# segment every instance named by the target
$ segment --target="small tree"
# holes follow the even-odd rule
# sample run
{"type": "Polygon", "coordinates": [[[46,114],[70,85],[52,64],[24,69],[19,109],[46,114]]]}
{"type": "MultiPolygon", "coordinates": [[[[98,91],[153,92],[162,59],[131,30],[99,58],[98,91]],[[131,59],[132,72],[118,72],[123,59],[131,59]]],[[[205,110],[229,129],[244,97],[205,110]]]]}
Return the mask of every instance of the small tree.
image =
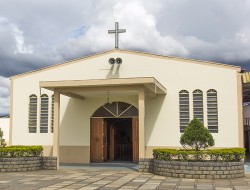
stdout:
{"type": "Polygon", "coordinates": [[[0,127],[0,147],[5,147],[6,146],[5,139],[3,139],[3,132],[0,127]]]}
{"type": "Polygon", "coordinates": [[[197,151],[198,151],[201,149],[205,149],[211,146],[214,146],[214,141],[213,137],[206,127],[204,127],[203,123],[201,123],[198,119],[194,118],[185,129],[183,134],[181,135],[180,140],[181,145],[185,148],[188,146],[197,151]]]}

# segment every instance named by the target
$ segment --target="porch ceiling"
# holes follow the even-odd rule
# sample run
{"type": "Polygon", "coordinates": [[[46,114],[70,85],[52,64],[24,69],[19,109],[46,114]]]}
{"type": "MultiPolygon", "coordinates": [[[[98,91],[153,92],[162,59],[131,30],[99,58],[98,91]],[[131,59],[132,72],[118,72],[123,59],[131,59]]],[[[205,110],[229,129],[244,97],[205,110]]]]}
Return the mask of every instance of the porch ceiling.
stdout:
{"type": "Polygon", "coordinates": [[[55,81],[40,81],[40,87],[50,90],[60,92],[60,93],[70,97],[83,99],[87,97],[94,97],[107,96],[107,92],[113,92],[109,95],[114,95],[118,96],[123,95],[136,95],[141,87],[144,87],[145,93],[149,96],[154,97],[158,94],[167,94],[167,89],[162,85],[153,77],[146,77],[144,78],[130,78],[108,79],[86,80],[77,80],[55,81]]]}

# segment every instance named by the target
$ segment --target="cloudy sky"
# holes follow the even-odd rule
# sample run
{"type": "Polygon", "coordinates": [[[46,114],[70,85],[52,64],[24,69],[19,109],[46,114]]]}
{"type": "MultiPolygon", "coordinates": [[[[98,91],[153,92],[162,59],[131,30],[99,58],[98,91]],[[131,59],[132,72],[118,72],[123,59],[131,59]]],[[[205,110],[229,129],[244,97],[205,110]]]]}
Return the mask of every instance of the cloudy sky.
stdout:
{"type": "Polygon", "coordinates": [[[9,113],[9,77],[21,73],[102,51],[114,49],[114,36],[107,33],[107,29],[113,29],[116,21],[120,22],[120,28],[124,28],[128,31],[120,36],[120,49],[126,49],[143,51],[166,55],[212,61],[230,64],[239,65],[243,68],[250,71],[250,0],[0,0],[0,114],[9,113]]]}

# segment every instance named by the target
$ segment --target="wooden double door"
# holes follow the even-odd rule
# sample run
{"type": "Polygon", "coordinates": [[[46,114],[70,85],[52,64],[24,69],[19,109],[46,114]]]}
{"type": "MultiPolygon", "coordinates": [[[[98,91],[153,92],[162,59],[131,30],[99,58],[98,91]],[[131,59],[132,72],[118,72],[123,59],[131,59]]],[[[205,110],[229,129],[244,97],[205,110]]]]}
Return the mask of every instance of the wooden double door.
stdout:
{"type": "Polygon", "coordinates": [[[135,163],[138,163],[139,159],[139,122],[138,117],[134,117],[136,118],[131,118],[131,126],[127,126],[132,128],[131,129],[132,135],[126,135],[126,137],[130,138],[131,143],[127,143],[127,147],[121,147],[121,144],[118,143],[122,141],[122,138],[123,134],[120,130],[121,135],[122,136],[117,136],[120,134],[116,134],[116,131],[120,131],[116,130],[115,126],[111,126],[109,120],[105,118],[91,118],[90,135],[90,161],[93,162],[99,162],[112,161],[120,157],[124,153],[120,151],[126,151],[126,153],[125,157],[126,157],[128,161],[131,160],[135,163]],[[131,154],[131,159],[130,158],[129,154],[131,154]],[[132,150],[129,149],[132,148],[132,150]]]}

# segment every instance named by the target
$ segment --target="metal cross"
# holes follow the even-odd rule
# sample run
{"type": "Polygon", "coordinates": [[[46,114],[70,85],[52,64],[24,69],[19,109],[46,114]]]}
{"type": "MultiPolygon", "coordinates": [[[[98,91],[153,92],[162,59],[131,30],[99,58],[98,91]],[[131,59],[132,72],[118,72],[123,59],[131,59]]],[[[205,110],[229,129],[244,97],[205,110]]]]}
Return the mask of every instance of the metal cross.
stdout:
{"type": "Polygon", "coordinates": [[[126,29],[119,29],[119,23],[117,22],[115,22],[115,30],[108,30],[109,35],[110,34],[115,33],[115,48],[118,49],[119,49],[118,46],[118,34],[121,33],[125,33],[126,31],[126,29]]]}

